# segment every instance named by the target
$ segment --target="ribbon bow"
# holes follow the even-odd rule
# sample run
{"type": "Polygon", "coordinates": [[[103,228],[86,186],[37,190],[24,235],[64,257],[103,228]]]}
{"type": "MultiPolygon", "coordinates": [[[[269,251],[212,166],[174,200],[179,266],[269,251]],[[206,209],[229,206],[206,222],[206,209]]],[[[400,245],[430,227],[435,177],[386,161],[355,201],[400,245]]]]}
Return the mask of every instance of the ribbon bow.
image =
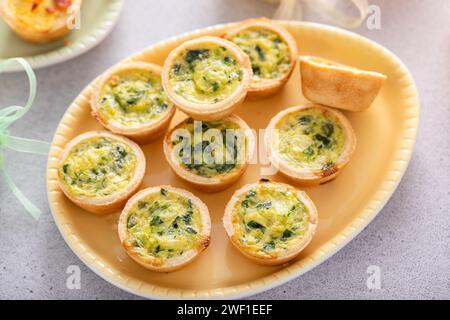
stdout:
{"type": "Polygon", "coordinates": [[[275,19],[282,19],[286,20],[295,19],[302,20],[303,13],[302,11],[301,2],[303,2],[309,7],[323,17],[323,18],[328,20],[335,24],[345,28],[356,28],[365,20],[369,6],[367,0],[346,0],[346,2],[351,3],[359,10],[359,17],[349,16],[338,9],[338,0],[268,0],[271,2],[279,2],[280,4],[275,14],[275,19]]]}
{"type": "Polygon", "coordinates": [[[0,62],[0,73],[8,66],[13,63],[17,63],[21,64],[25,71],[29,81],[29,96],[25,106],[11,106],[1,109],[0,110],[0,173],[3,177],[7,185],[33,218],[37,220],[41,212],[36,206],[32,204],[14,183],[6,170],[3,154],[4,149],[8,148],[15,151],[46,155],[48,154],[50,146],[47,142],[11,136],[8,131],[8,127],[26,114],[31,107],[36,94],[36,77],[31,67],[25,59],[19,58],[13,58],[0,62]]]}

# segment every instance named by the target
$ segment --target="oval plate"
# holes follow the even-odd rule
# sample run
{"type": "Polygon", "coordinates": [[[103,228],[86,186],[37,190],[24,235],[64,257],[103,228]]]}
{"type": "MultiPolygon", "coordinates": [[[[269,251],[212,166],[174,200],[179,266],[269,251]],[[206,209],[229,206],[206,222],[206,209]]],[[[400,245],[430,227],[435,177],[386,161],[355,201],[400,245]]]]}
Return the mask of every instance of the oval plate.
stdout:
{"type": "MultiPolygon", "coordinates": [[[[59,189],[57,179],[57,162],[64,145],[75,136],[89,130],[102,128],[91,116],[88,100],[92,89],[92,83],[81,93],[68,109],[57,129],[52,145],[48,165],[48,197],[55,221],[65,240],[78,257],[95,272],[109,282],[131,293],[150,298],[236,298],[248,296],[279,285],[299,276],[330,257],[357,235],[379,212],[393,193],[407,168],[414,146],[419,117],[419,99],[413,79],[402,62],[386,49],[367,39],[350,32],[319,24],[295,22],[281,22],[296,38],[301,54],[316,55],[364,69],[379,71],[389,76],[373,106],[366,111],[358,113],[346,113],[356,132],[358,143],[353,159],[337,179],[324,185],[305,189],[319,209],[319,225],[316,235],[308,247],[292,263],[277,267],[259,266],[244,257],[229,243],[221,223],[224,207],[235,190],[244,184],[256,182],[261,178],[260,168],[265,165],[250,165],[243,177],[233,186],[222,192],[210,194],[200,192],[191,188],[171,172],[162,152],[162,138],[142,147],[147,156],[148,164],[144,187],[169,184],[191,190],[209,206],[212,220],[212,245],[194,263],[175,273],[161,274],[148,271],[133,262],[122,248],[117,233],[118,213],[107,216],[98,216],[87,213],[70,202],[59,189]]],[[[279,94],[266,100],[247,102],[236,112],[254,128],[266,128],[270,118],[282,109],[307,102],[301,93],[298,65],[288,84],[279,94]]],[[[189,39],[205,35],[219,35],[233,24],[212,27],[186,34],[154,45],[126,59],[149,61],[161,65],[172,48],[189,39]]],[[[270,179],[286,182],[281,176],[275,175],[270,179]]],[[[178,111],[172,123],[179,121],[181,115],[178,111]]]]}
{"type": "MultiPolygon", "coordinates": [[[[81,14],[80,29],[76,29],[70,32],[66,37],[48,44],[35,44],[27,42],[18,37],[0,18],[0,60],[15,57],[25,57],[33,68],[41,68],[63,62],[78,56],[86,52],[101,42],[112,30],[118,19],[120,13],[123,6],[124,0],[89,0],[83,2],[81,8],[81,14]],[[67,41],[68,45],[63,44],[67,41]]],[[[13,72],[22,70],[20,66],[14,64],[5,70],[7,72],[13,72]]]]}

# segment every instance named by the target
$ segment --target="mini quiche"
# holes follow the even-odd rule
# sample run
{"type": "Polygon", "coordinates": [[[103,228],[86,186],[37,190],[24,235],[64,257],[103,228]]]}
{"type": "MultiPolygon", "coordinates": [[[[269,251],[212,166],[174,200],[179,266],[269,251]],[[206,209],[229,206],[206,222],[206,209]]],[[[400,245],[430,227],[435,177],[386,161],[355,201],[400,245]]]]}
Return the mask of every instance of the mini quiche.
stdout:
{"type": "Polygon", "coordinates": [[[139,192],[128,201],[119,219],[118,229],[120,241],[130,257],[145,268],[159,272],[169,272],[177,270],[191,262],[203,251],[209,246],[211,223],[207,206],[190,192],[169,186],[162,186],[145,189],[139,192]]]}
{"type": "Polygon", "coordinates": [[[167,97],[162,87],[161,78],[161,74],[162,68],[156,65],[144,62],[128,62],[115,67],[108,71],[100,79],[96,85],[91,100],[91,104],[93,116],[106,128],[111,131],[118,134],[124,135],[138,142],[145,142],[162,134],[169,124],[176,110],[167,97]]]}
{"type": "Polygon", "coordinates": [[[191,118],[185,119],[168,132],[164,140],[164,153],[169,164],[174,172],[181,178],[202,191],[213,192],[225,189],[238,180],[245,171],[251,158],[255,143],[255,138],[253,132],[245,122],[237,116],[232,115],[222,120],[212,121],[196,121],[191,118]]]}
{"type": "Polygon", "coordinates": [[[301,80],[303,95],[310,101],[336,108],[351,111],[362,111],[370,107],[380,90],[387,77],[381,73],[370,71],[366,71],[343,65],[327,60],[321,58],[320,57],[300,57],[300,64],[301,80]]]}
{"type": "Polygon", "coordinates": [[[238,46],[222,38],[206,36],[188,41],[171,51],[164,64],[163,71],[163,85],[169,97],[176,106],[194,119],[210,121],[222,119],[229,115],[235,108],[241,104],[245,97],[251,80],[252,74],[249,58],[238,46]]]}
{"type": "Polygon", "coordinates": [[[144,177],[146,162],[143,152],[138,145],[126,138],[103,131],[91,131],[77,136],[66,145],[59,162],[58,169],[59,185],[66,196],[77,205],[90,212],[101,214],[116,212],[122,208],[131,195],[137,191],[144,177]]]}
{"type": "Polygon", "coordinates": [[[279,265],[295,258],[310,242],[316,231],[318,220],[317,211],[312,201],[304,192],[286,184],[270,182],[262,179],[259,183],[247,185],[236,191],[226,206],[223,222],[226,231],[233,245],[248,258],[264,265],[279,265]]]}
{"type": "Polygon", "coordinates": [[[259,19],[250,19],[241,23],[235,28],[226,33],[224,37],[229,40],[235,43],[250,57],[253,74],[253,78],[248,93],[248,98],[260,98],[269,96],[275,93],[283,87],[290,77],[297,61],[297,45],[295,40],[288,31],[274,22],[265,18],[259,19]]]}
{"type": "Polygon", "coordinates": [[[2,0],[0,3],[0,13],[4,20],[13,31],[19,36],[25,40],[37,43],[44,43],[52,41],[62,37],[70,31],[69,27],[72,19],[78,15],[82,0],[2,0]]]}
{"type": "Polygon", "coordinates": [[[307,104],[307,105],[292,107],[281,112],[271,120],[267,129],[265,138],[266,148],[270,160],[282,173],[303,185],[317,185],[335,178],[349,161],[355,149],[356,143],[356,137],[349,121],[339,111],[316,104],[307,104]]]}

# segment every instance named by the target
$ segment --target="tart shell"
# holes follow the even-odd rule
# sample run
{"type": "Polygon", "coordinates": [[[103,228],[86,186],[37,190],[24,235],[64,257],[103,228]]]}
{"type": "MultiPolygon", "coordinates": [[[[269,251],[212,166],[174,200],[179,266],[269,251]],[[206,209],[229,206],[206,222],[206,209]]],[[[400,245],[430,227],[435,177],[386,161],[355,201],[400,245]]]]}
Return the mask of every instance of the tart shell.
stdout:
{"type": "Polygon", "coordinates": [[[211,223],[208,208],[201,200],[191,193],[185,190],[169,186],[159,186],[145,189],[135,194],[127,203],[120,216],[118,224],[118,232],[121,243],[130,257],[139,264],[145,268],[153,271],[162,272],[170,272],[175,271],[185,266],[193,261],[202,252],[209,246],[210,240],[211,223]],[[127,229],[127,221],[130,211],[135,203],[147,195],[160,192],[161,188],[162,188],[190,199],[195,206],[199,209],[202,225],[202,229],[200,233],[201,237],[198,246],[184,253],[179,257],[170,259],[161,265],[154,263],[154,259],[150,257],[143,257],[134,251],[132,245],[130,244],[127,229]]]}
{"type": "MultiPolygon", "coordinates": [[[[51,29],[44,31],[37,30],[31,26],[17,20],[13,13],[9,7],[8,0],[2,0],[0,3],[0,16],[3,17],[5,22],[12,30],[16,34],[23,39],[30,42],[39,43],[44,43],[51,42],[58,39],[62,37],[71,31],[67,26],[67,14],[56,20],[54,25],[51,29]]],[[[73,0],[71,5],[79,11],[81,7],[82,0],[73,0]]],[[[78,12],[72,12],[71,15],[76,15],[78,12]]]]}
{"type": "Polygon", "coordinates": [[[129,70],[139,70],[148,71],[157,75],[161,75],[162,71],[161,67],[157,65],[145,62],[139,62],[137,61],[124,63],[110,69],[103,75],[101,77],[95,85],[91,100],[92,115],[99,123],[111,132],[125,136],[139,143],[145,143],[163,135],[169,124],[175,112],[175,106],[169,101],[167,109],[162,116],[145,123],[139,125],[129,126],[124,125],[112,119],[105,119],[98,111],[100,107],[99,101],[102,88],[114,75],[129,70]]]}
{"type": "Polygon", "coordinates": [[[197,120],[201,120],[210,121],[223,119],[232,113],[245,99],[252,77],[252,71],[249,57],[235,44],[227,40],[218,37],[208,36],[190,40],[185,42],[171,51],[166,59],[163,67],[162,80],[163,86],[170,100],[182,111],[191,117],[197,120]],[[203,45],[212,45],[210,44],[224,47],[228,49],[242,66],[242,82],[230,96],[219,102],[210,104],[193,102],[186,99],[175,93],[170,84],[170,72],[175,61],[182,52],[189,49],[201,47],[203,45]]]}
{"type": "Polygon", "coordinates": [[[229,39],[245,29],[252,28],[256,28],[267,29],[279,35],[287,44],[290,50],[291,62],[288,72],[286,72],[280,77],[274,79],[259,81],[251,81],[251,83],[247,95],[247,99],[254,100],[268,97],[277,93],[288,81],[296,65],[298,58],[298,54],[297,43],[293,37],[286,29],[267,18],[259,18],[257,19],[249,19],[243,22],[223,35],[224,38],[229,39]]]}
{"type": "Polygon", "coordinates": [[[266,130],[265,137],[265,145],[267,154],[271,162],[281,173],[295,182],[302,186],[310,186],[322,184],[335,178],[349,162],[356,147],[356,137],[353,129],[347,118],[340,112],[331,108],[316,104],[306,104],[304,105],[292,107],[282,111],[272,118],[266,130]],[[346,141],[342,152],[336,164],[331,168],[325,170],[319,169],[297,168],[284,161],[275,150],[272,150],[273,131],[280,120],[289,114],[298,112],[309,108],[314,108],[319,110],[324,113],[332,114],[335,119],[340,123],[344,131],[346,141]]]}
{"type": "Polygon", "coordinates": [[[69,155],[72,149],[79,143],[85,140],[96,137],[105,137],[115,139],[128,145],[134,152],[137,158],[137,165],[134,177],[127,187],[109,196],[97,198],[82,197],[72,194],[67,188],[58,173],[58,179],[59,185],[64,194],[73,202],[80,207],[90,212],[98,214],[107,214],[116,212],[123,208],[126,202],[138,189],[142,183],[146,167],[146,162],[144,154],[138,145],[127,138],[112,134],[107,131],[90,131],[80,135],[71,140],[65,147],[58,164],[58,168],[60,168],[62,164],[69,155]]]}
{"type": "Polygon", "coordinates": [[[301,57],[300,62],[301,82],[303,94],[310,101],[336,108],[351,111],[362,111],[370,107],[380,90],[387,77],[381,73],[369,71],[365,71],[350,67],[338,64],[334,62],[315,57],[301,57]]]}
{"type": "Polygon", "coordinates": [[[228,120],[238,124],[239,128],[246,131],[244,132],[247,142],[247,149],[246,162],[238,166],[237,170],[233,170],[231,174],[223,175],[218,178],[208,178],[197,175],[184,168],[177,160],[178,160],[173,154],[172,149],[171,138],[172,134],[179,126],[185,122],[185,119],[179,123],[167,133],[164,139],[163,146],[164,154],[168,163],[176,175],[199,190],[206,192],[215,192],[223,190],[227,188],[238,180],[244,173],[253,154],[255,146],[255,137],[253,132],[245,121],[236,115],[232,115],[223,120],[228,120]]]}
{"type": "Polygon", "coordinates": [[[300,190],[296,189],[296,193],[299,198],[305,205],[308,209],[310,217],[309,226],[301,241],[292,248],[276,257],[268,255],[262,255],[251,252],[241,245],[235,234],[235,231],[233,225],[233,209],[239,202],[242,195],[262,183],[269,183],[283,188],[286,187],[293,187],[286,184],[276,182],[260,181],[260,182],[246,185],[236,191],[226,206],[223,218],[223,225],[232,244],[246,257],[262,265],[278,265],[283,264],[293,259],[302,252],[302,251],[311,241],[316,231],[318,222],[318,214],[315,205],[305,192],[300,190]]]}

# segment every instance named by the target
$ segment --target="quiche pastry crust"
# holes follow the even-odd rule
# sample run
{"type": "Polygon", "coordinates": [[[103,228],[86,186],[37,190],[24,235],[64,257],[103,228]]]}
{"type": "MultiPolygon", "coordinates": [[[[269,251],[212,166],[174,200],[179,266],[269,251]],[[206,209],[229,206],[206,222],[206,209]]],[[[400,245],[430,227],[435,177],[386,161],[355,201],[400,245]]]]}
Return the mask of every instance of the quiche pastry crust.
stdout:
{"type": "Polygon", "coordinates": [[[234,28],[225,33],[223,37],[231,41],[237,35],[242,32],[257,30],[266,30],[278,35],[282,42],[286,44],[289,51],[290,63],[286,70],[276,77],[271,79],[261,79],[257,81],[253,79],[250,85],[247,96],[250,99],[258,99],[270,96],[278,92],[288,81],[296,65],[298,57],[298,50],[296,41],[290,33],[286,29],[270,19],[264,18],[259,18],[257,19],[249,19],[244,21],[234,28]]]}
{"type": "Polygon", "coordinates": [[[336,108],[351,111],[362,111],[370,107],[380,90],[387,77],[381,73],[370,71],[366,71],[339,64],[335,62],[316,57],[305,56],[300,58],[300,64],[301,80],[303,95],[309,100],[313,102],[336,108]]]}
{"type": "MultiPolygon", "coordinates": [[[[335,178],[349,162],[356,147],[356,137],[349,121],[342,113],[337,110],[316,104],[306,104],[304,105],[292,107],[282,111],[272,118],[266,130],[265,137],[265,143],[266,151],[271,162],[275,167],[279,169],[281,173],[303,186],[319,185],[335,178]],[[342,149],[333,163],[329,166],[318,168],[292,164],[280,155],[279,151],[274,147],[276,137],[277,127],[284,119],[309,110],[323,114],[325,119],[331,119],[333,126],[338,125],[342,135],[342,149]]],[[[328,140],[328,138],[324,139],[322,135],[319,139],[328,140]]]]}
{"type": "MultiPolygon", "coordinates": [[[[167,99],[164,100],[166,108],[160,115],[148,121],[138,124],[127,124],[121,123],[112,117],[108,118],[102,115],[101,108],[102,92],[105,86],[112,81],[120,81],[120,76],[132,74],[133,71],[147,73],[152,76],[161,77],[162,67],[151,63],[135,61],[137,62],[126,62],[110,69],[99,79],[94,88],[91,100],[92,115],[107,129],[117,134],[123,135],[139,143],[144,143],[154,139],[162,135],[168,127],[175,112],[175,106],[167,99]]],[[[161,92],[165,95],[161,85],[161,92]]]]}
{"type": "MultiPolygon", "coordinates": [[[[305,247],[309,244],[313,237],[317,228],[318,220],[318,214],[315,205],[305,192],[297,189],[287,184],[275,182],[271,182],[263,179],[257,183],[246,185],[236,191],[226,206],[223,218],[223,225],[232,244],[246,257],[260,264],[267,265],[278,265],[283,264],[293,259],[300,254],[305,247]],[[260,250],[252,250],[252,245],[246,245],[242,242],[238,235],[240,231],[237,228],[239,221],[236,210],[240,207],[251,192],[257,192],[260,187],[267,187],[272,188],[278,192],[289,192],[295,195],[302,205],[298,205],[304,210],[307,220],[303,222],[303,228],[300,234],[296,234],[295,231],[286,236],[290,238],[290,244],[284,248],[275,252],[260,250]]],[[[264,234],[268,230],[269,233],[274,232],[280,226],[275,223],[271,226],[267,225],[265,226],[253,221],[250,221],[254,224],[244,228],[250,228],[246,232],[252,228],[264,228],[264,234]]],[[[276,221],[276,215],[284,213],[278,211],[274,213],[272,218],[276,221]]],[[[280,221],[286,217],[279,217],[280,221]]],[[[273,249],[278,249],[275,244],[273,249]]],[[[285,237],[285,231],[281,234],[285,237]]]]}
{"type": "MultiPolygon", "coordinates": [[[[120,216],[118,224],[118,230],[120,241],[130,257],[143,267],[156,272],[170,272],[175,271],[185,266],[193,261],[202,252],[209,246],[210,240],[211,223],[208,208],[200,199],[188,191],[167,185],[163,185],[142,190],[134,195],[127,203],[120,216]],[[196,231],[195,237],[192,241],[196,243],[187,245],[189,249],[184,251],[180,254],[173,257],[165,257],[160,259],[150,254],[144,254],[136,249],[132,243],[130,233],[128,228],[129,224],[129,217],[140,203],[144,198],[154,195],[159,195],[163,193],[165,194],[172,193],[189,201],[194,211],[198,213],[198,223],[202,228],[196,231]]],[[[156,237],[155,233],[150,235],[152,236],[156,237]]]]}
{"type": "MultiPolygon", "coordinates": [[[[196,120],[201,120],[210,121],[223,119],[233,112],[245,99],[252,76],[252,72],[249,57],[235,44],[222,38],[210,36],[205,36],[187,41],[170,52],[164,63],[162,76],[164,89],[171,100],[179,109],[196,120]],[[238,82],[233,84],[237,87],[231,89],[223,98],[216,101],[195,101],[195,99],[188,99],[181,94],[177,93],[173,85],[176,81],[174,75],[177,66],[182,59],[190,61],[201,60],[203,51],[213,51],[219,49],[223,49],[228,58],[229,64],[234,65],[240,75],[238,82]]],[[[217,83],[216,87],[212,86],[215,92],[218,88],[218,93],[222,88],[229,89],[229,83],[221,83],[224,77],[220,70],[211,73],[212,66],[220,68],[218,61],[212,61],[210,65],[200,69],[199,73],[190,75],[192,79],[186,80],[187,85],[198,85],[207,84],[210,76],[216,77],[220,81],[212,82],[212,84],[217,83]],[[206,71],[201,74],[201,70],[206,71]]],[[[211,92],[202,93],[206,99],[208,93],[212,96],[211,92]]],[[[227,59],[225,55],[223,59],[227,59]]]]}
{"type": "Polygon", "coordinates": [[[125,187],[105,196],[93,197],[78,195],[71,191],[64,181],[59,170],[58,179],[59,185],[64,194],[74,203],[87,211],[98,214],[107,214],[115,212],[122,209],[128,199],[137,191],[141,184],[145,173],[146,165],[146,160],[143,152],[137,144],[127,138],[113,134],[107,131],[91,131],[82,134],[72,139],[65,147],[61,155],[58,166],[60,171],[63,166],[66,160],[70,158],[72,152],[83,142],[88,142],[93,139],[100,138],[104,138],[116,141],[128,147],[133,153],[136,158],[136,162],[131,179],[125,187]]]}
{"type": "Polygon", "coordinates": [[[249,162],[252,157],[255,146],[255,137],[253,132],[245,121],[236,115],[232,115],[222,120],[231,122],[236,125],[241,130],[245,137],[245,162],[236,165],[236,167],[227,173],[220,174],[215,177],[207,177],[196,174],[185,168],[173,151],[172,138],[173,132],[185,123],[189,119],[184,119],[168,132],[165,137],[163,144],[164,155],[172,170],[182,179],[201,191],[210,192],[215,192],[223,190],[227,188],[238,180],[243,174],[247,168],[249,162]]]}
{"type": "MultiPolygon", "coordinates": [[[[68,25],[68,20],[69,16],[66,10],[71,6],[79,11],[81,6],[82,0],[60,1],[56,1],[51,5],[47,6],[48,4],[46,0],[36,1],[20,0],[22,1],[10,0],[0,0],[0,15],[11,29],[19,36],[25,40],[36,43],[47,43],[58,39],[70,32],[68,25]],[[33,20],[33,15],[39,15],[43,16],[46,15],[46,21],[50,24],[46,26],[39,25],[35,22],[26,21],[27,16],[33,20]],[[25,16],[19,16],[14,10],[19,9],[29,10],[29,15],[25,16]],[[23,5],[17,9],[12,2],[19,2],[23,5]],[[55,2],[62,2],[62,7],[59,9],[55,2]]],[[[76,16],[78,12],[70,12],[70,16],[76,16]]]]}

